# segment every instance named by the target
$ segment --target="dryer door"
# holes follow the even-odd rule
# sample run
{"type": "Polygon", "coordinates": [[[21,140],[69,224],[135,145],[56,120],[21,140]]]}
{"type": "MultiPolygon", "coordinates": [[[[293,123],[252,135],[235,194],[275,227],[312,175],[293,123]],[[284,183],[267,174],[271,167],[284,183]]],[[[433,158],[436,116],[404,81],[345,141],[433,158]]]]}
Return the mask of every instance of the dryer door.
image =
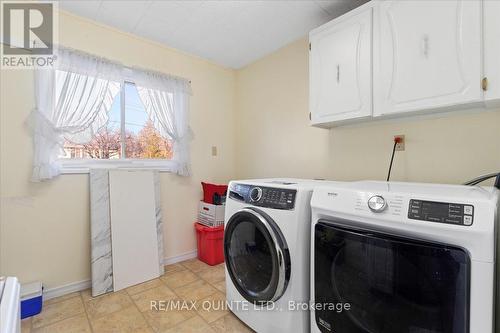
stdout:
{"type": "Polygon", "coordinates": [[[264,212],[254,208],[244,208],[233,215],[226,224],[224,238],[224,251],[227,270],[234,285],[243,297],[250,302],[261,304],[279,299],[285,291],[290,277],[290,260],[288,248],[285,240],[276,223],[264,212]]]}
{"type": "Polygon", "coordinates": [[[470,260],[468,252],[458,247],[412,239],[344,226],[349,222],[332,218],[328,220],[320,220],[314,227],[314,269],[315,319],[318,329],[323,332],[376,333],[469,333],[469,320],[470,260]],[[335,305],[337,311],[331,310],[330,305],[335,305]]]}

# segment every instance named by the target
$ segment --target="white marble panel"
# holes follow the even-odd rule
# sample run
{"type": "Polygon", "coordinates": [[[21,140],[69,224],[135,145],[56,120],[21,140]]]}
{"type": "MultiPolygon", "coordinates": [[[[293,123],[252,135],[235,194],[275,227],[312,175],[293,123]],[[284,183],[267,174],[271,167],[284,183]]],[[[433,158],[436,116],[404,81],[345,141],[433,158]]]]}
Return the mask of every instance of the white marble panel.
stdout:
{"type": "Polygon", "coordinates": [[[109,185],[109,177],[108,170],[101,170],[97,169],[90,172],[90,191],[91,213],[91,263],[92,285],[92,296],[96,296],[113,291],[113,276],[112,261],[111,238],[110,208],[109,185]]]}
{"type": "MultiPolygon", "coordinates": [[[[90,190],[91,212],[91,261],[92,283],[92,296],[98,296],[114,290],[113,285],[112,249],[111,238],[110,196],[109,187],[109,170],[103,169],[95,169],[90,171],[90,190]]],[[[161,209],[160,184],[160,176],[157,170],[154,174],[155,208],[160,275],[164,274],[163,258],[164,254],[163,233],[163,227],[161,209]]]]}
{"type": "Polygon", "coordinates": [[[154,176],[155,201],[156,224],[157,228],[158,250],[159,261],[160,271],[160,275],[164,275],[164,270],[163,259],[164,255],[163,234],[163,227],[161,211],[161,207],[160,184],[160,179],[159,172],[155,171],[154,176]]]}

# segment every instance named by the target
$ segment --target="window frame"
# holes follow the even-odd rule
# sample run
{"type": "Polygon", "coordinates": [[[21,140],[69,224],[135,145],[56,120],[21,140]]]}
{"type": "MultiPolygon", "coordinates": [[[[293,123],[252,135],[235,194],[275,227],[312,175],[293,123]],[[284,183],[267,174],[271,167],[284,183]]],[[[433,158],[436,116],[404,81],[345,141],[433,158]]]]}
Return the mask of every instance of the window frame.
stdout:
{"type": "MultiPolygon", "coordinates": [[[[59,158],[58,161],[60,164],[61,170],[61,174],[87,174],[93,169],[121,169],[144,170],[153,170],[163,172],[173,172],[178,162],[175,157],[175,153],[173,153],[172,159],[131,159],[127,158],[113,159],[77,159],[59,158]]],[[[120,83],[120,130],[121,142],[125,142],[125,97],[125,84],[131,84],[136,85],[134,81],[128,77],[120,83]]],[[[120,146],[122,156],[125,156],[125,145],[120,146]]]]}

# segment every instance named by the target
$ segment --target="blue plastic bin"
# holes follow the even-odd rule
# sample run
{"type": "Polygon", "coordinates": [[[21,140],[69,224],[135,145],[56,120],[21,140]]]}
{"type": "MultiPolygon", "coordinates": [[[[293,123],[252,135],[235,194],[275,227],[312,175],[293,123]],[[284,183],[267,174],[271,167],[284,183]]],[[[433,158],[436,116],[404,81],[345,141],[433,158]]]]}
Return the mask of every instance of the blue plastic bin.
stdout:
{"type": "Polygon", "coordinates": [[[43,288],[41,282],[33,282],[35,283],[23,284],[21,287],[21,319],[27,318],[36,315],[40,313],[42,309],[43,299],[43,288]]]}

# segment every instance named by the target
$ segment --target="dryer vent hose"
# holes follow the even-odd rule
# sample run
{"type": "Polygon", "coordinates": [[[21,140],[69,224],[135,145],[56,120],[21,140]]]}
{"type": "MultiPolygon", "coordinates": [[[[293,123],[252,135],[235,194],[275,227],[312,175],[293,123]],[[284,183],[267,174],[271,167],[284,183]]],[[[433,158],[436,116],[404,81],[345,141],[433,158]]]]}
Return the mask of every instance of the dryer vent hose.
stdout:
{"type": "Polygon", "coordinates": [[[484,181],[492,178],[496,178],[494,186],[498,189],[500,189],[500,172],[496,172],[494,173],[486,174],[473,179],[464,183],[463,185],[468,185],[473,186],[478,184],[484,181]]]}

